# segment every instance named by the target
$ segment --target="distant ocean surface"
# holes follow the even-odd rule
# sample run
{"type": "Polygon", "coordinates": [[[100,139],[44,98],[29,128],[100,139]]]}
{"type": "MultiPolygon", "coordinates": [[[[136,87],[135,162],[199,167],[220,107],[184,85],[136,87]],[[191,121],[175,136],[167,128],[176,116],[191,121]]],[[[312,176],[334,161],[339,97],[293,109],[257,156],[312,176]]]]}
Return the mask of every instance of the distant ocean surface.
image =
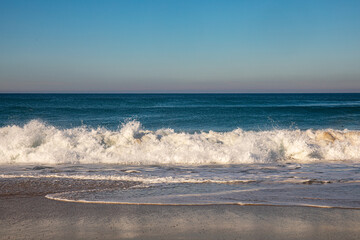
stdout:
{"type": "Polygon", "coordinates": [[[198,131],[216,131],[220,132],[229,131],[239,128],[243,130],[268,130],[285,129],[290,130],[325,129],[329,128],[340,130],[347,129],[360,130],[359,118],[360,114],[360,94],[0,94],[0,126],[16,125],[21,126],[28,123],[32,120],[37,120],[61,129],[87,126],[93,128],[104,127],[110,130],[116,130],[124,123],[130,120],[139,121],[146,130],[155,130],[169,128],[179,131],[191,132],[198,131]]]}
{"type": "Polygon", "coordinates": [[[360,94],[0,94],[0,179],[37,178],[79,179],[86,181],[137,181],[143,183],[129,189],[102,189],[51,194],[46,197],[58,200],[107,203],[185,204],[244,204],[297,205],[329,207],[360,208],[360,94]]]}

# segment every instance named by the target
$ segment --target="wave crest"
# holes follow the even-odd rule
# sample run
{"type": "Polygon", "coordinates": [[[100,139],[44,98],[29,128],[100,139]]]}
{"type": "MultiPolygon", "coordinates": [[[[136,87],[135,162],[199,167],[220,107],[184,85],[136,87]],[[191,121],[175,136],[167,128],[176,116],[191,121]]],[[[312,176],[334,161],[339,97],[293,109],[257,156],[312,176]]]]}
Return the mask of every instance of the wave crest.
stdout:
{"type": "Polygon", "coordinates": [[[85,164],[101,163],[139,165],[163,164],[194,165],[217,164],[265,163],[281,161],[299,162],[320,161],[349,160],[356,161],[360,160],[360,131],[336,130],[331,129],[323,130],[282,130],[260,131],[245,131],[239,128],[229,132],[216,132],[212,131],[196,133],[176,132],[172,129],[161,129],[154,131],[144,130],[139,121],[129,121],[116,131],[111,131],[104,128],[93,129],[84,127],[80,127],[68,129],[60,129],[37,120],[33,120],[22,127],[14,125],[0,128],[0,164],[31,164],[35,163],[46,164],[78,163],[85,164]]]}

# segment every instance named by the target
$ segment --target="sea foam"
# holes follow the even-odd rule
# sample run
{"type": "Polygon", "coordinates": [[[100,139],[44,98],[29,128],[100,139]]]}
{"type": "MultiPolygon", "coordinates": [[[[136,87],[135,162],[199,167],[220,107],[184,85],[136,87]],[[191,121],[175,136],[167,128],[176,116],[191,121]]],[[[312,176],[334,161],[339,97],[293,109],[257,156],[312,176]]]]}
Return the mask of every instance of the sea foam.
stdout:
{"type": "Polygon", "coordinates": [[[337,161],[347,160],[360,161],[360,131],[336,130],[331,129],[323,130],[281,130],[259,131],[246,131],[239,129],[227,132],[217,132],[213,131],[196,133],[176,132],[172,129],[161,129],[153,131],[143,129],[139,121],[130,121],[122,125],[116,132],[103,128],[93,128],[81,127],[66,129],[60,129],[37,120],[33,120],[23,126],[8,126],[0,128],[0,164],[61,164],[65,163],[86,164],[106,163],[111,164],[138,165],[166,164],[173,165],[200,165],[217,164],[268,163],[285,161],[290,162],[337,161]]]}

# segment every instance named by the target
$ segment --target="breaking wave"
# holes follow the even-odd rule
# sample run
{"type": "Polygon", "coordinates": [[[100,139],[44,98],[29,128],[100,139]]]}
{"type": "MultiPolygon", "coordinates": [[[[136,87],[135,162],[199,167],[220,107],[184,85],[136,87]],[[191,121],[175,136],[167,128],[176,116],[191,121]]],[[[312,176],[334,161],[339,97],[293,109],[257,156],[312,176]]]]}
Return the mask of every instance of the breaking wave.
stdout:
{"type": "Polygon", "coordinates": [[[360,131],[336,130],[331,129],[323,130],[282,130],[260,131],[245,131],[239,128],[229,132],[217,132],[213,131],[196,133],[176,132],[172,129],[161,129],[153,131],[143,129],[140,122],[132,121],[125,123],[116,132],[103,128],[95,128],[80,127],[68,129],[60,129],[37,120],[33,120],[23,126],[12,125],[0,128],[0,164],[90,164],[102,163],[132,165],[150,165],[154,164],[187,165],[267,163],[284,161],[291,162],[336,161],[348,160],[355,161],[360,161],[360,131]]]}

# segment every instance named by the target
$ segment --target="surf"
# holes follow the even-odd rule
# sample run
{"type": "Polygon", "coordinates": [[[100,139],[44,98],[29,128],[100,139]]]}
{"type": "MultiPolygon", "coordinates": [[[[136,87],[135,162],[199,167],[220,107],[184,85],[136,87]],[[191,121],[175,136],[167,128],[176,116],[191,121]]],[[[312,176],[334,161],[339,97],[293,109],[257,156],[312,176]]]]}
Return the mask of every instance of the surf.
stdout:
{"type": "Polygon", "coordinates": [[[94,128],[84,126],[64,129],[58,128],[38,120],[33,120],[22,126],[11,125],[0,128],[0,164],[109,164],[132,165],[215,165],[289,162],[300,163],[317,162],[360,161],[360,131],[328,129],[318,130],[276,129],[264,131],[248,131],[238,128],[231,131],[223,132],[212,131],[190,132],[178,131],[168,128],[162,128],[155,130],[145,130],[140,122],[135,120],[124,123],[116,130],[110,130],[102,127],[94,128]]]}

